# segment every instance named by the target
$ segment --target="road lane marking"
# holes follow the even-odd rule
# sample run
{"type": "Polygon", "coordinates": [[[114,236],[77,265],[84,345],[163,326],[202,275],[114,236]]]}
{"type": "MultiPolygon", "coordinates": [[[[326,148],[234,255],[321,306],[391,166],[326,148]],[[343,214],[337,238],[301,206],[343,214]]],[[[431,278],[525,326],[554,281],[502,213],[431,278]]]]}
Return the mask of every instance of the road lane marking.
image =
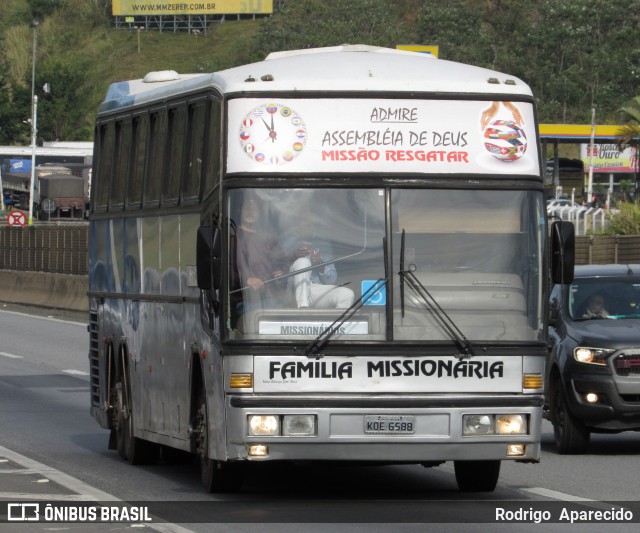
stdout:
{"type": "Polygon", "coordinates": [[[22,468],[20,469],[0,469],[0,476],[4,474],[16,474],[27,475],[40,474],[42,469],[26,468],[22,468]]]}
{"type": "Polygon", "coordinates": [[[571,495],[553,490],[540,487],[523,488],[524,492],[529,492],[541,496],[557,500],[566,501],[585,501],[592,502],[596,500],[594,500],[571,495]]]}
{"type": "Polygon", "coordinates": [[[19,316],[56,322],[60,323],[69,324],[80,326],[86,328],[87,323],[82,323],[74,321],[59,319],[50,316],[46,316],[33,315],[14,311],[10,311],[2,309],[0,309],[0,312],[19,316]]]}
{"type": "Polygon", "coordinates": [[[624,509],[624,507],[619,505],[614,505],[609,503],[564,493],[557,491],[540,487],[523,488],[523,491],[556,500],[574,502],[584,502],[583,505],[585,506],[603,510],[609,510],[613,508],[618,509],[624,509]]]}
{"type": "Polygon", "coordinates": [[[119,501],[116,497],[91,486],[62,472],[17,453],[0,445],[0,456],[4,457],[24,467],[34,473],[34,471],[42,475],[64,487],[74,492],[94,499],[97,501],[119,501]]]}
{"type": "Polygon", "coordinates": [[[3,356],[8,358],[17,359],[23,358],[23,356],[12,354],[4,352],[0,352],[0,356],[3,356]]]}
{"type": "MultiPolygon", "coordinates": [[[[31,459],[0,445],[0,458],[5,458],[32,471],[36,470],[41,475],[46,477],[61,486],[78,494],[62,495],[46,495],[40,494],[0,492],[0,498],[12,499],[35,500],[76,501],[88,501],[105,502],[110,501],[127,503],[123,500],[89,485],[65,473],[31,459]]],[[[176,524],[168,523],[151,523],[145,522],[144,525],[149,528],[162,533],[193,533],[193,531],[176,524]]]]}
{"type": "Polygon", "coordinates": [[[9,492],[0,492],[0,498],[10,500],[32,500],[36,499],[40,501],[53,501],[68,502],[75,501],[79,502],[90,501],[95,501],[87,495],[77,494],[43,494],[39,493],[35,496],[31,493],[9,492]]]}
{"type": "Polygon", "coordinates": [[[89,376],[89,373],[82,371],[71,369],[67,369],[69,370],[63,370],[61,371],[68,374],[77,375],[89,376]]]}

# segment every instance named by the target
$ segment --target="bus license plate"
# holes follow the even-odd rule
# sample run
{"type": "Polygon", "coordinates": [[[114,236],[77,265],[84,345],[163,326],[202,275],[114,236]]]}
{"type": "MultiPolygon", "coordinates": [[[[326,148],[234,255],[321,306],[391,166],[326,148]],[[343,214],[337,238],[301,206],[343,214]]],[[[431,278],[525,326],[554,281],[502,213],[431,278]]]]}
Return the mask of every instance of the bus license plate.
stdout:
{"type": "Polygon", "coordinates": [[[413,434],[415,431],[415,425],[414,416],[404,415],[365,415],[365,434],[413,434]]]}

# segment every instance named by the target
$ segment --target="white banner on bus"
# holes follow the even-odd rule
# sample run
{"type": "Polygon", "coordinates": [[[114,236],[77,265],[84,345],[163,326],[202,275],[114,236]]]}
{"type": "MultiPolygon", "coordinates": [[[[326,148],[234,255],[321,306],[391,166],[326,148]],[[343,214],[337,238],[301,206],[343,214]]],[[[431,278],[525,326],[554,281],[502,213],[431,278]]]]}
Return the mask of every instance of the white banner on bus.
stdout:
{"type": "Polygon", "coordinates": [[[522,357],[477,357],[461,359],[453,357],[325,357],[317,360],[304,357],[284,357],[254,357],[254,391],[260,393],[283,392],[343,392],[380,393],[401,392],[405,393],[486,392],[504,393],[522,391],[522,357]]]}
{"type": "Polygon", "coordinates": [[[231,173],[244,172],[350,172],[490,174],[509,175],[539,174],[536,128],[532,104],[520,102],[496,102],[459,100],[355,99],[238,98],[229,101],[227,172],[231,173]]]}
{"type": "MultiPolygon", "coordinates": [[[[325,333],[331,326],[333,322],[305,321],[299,321],[285,320],[287,321],[260,320],[258,333],[268,335],[305,336],[316,336],[325,333]]],[[[334,328],[334,335],[365,335],[369,333],[367,321],[348,321],[334,328]]]]}

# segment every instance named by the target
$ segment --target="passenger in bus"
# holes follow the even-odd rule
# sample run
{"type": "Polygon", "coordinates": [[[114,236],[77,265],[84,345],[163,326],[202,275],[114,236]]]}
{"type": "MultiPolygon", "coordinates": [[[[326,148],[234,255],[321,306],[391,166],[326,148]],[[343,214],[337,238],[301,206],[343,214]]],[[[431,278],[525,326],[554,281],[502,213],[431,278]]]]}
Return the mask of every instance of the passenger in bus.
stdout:
{"type": "Polygon", "coordinates": [[[354,300],[354,291],[344,286],[336,286],[337,274],[335,265],[331,262],[333,255],[331,245],[317,236],[315,230],[316,226],[313,214],[307,213],[296,227],[293,237],[285,248],[290,251],[289,255],[294,262],[289,269],[291,273],[302,271],[293,275],[290,284],[294,293],[296,302],[298,308],[314,307],[319,308],[347,308],[351,306],[354,300]]]}
{"type": "Polygon", "coordinates": [[[288,264],[283,250],[277,239],[268,232],[268,224],[263,219],[259,203],[255,199],[249,198],[243,204],[240,216],[240,223],[236,229],[235,242],[235,251],[238,279],[234,284],[243,296],[242,301],[238,302],[239,312],[246,312],[251,308],[277,307],[282,306],[283,293],[286,281],[274,279],[284,275],[288,264]]]}

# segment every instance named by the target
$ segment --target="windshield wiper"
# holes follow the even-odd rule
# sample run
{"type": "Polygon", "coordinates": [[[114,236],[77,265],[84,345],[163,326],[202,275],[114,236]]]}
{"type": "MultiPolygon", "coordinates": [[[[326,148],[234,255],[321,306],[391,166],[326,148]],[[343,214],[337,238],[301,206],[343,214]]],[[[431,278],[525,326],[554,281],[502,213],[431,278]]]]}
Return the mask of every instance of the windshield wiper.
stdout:
{"type": "Polygon", "coordinates": [[[430,311],[450,337],[458,346],[465,357],[475,356],[475,351],[473,345],[464,335],[451,318],[438,303],[432,295],[419,280],[412,271],[407,270],[399,273],[401,276],[406,278],[407,285],[421,298],[424,303],[426,308],[430,311]]]}
{"type": "MultiPolygon", "coordinates": [[[[400,261],[400,273],[405,272],[405,230],[403,227],[401,238],[400,261]]],[[[401,315],[404,319],[405,313],[405,294],[404,296],[405,282],[404,275],[400,274],[400,295],[401,311],[401,315]]]]}
{"type": "Polygon", "coordinates": [[[304,353],[308,357],[320,357],[319,352],[326,344],[339,328],[357,312],[366,302],[368,297],[387,284],[389,277],[388,267],[386,238],[383,238],[383,251],[385,274],[385,278],[380,278],[373,283],[350,307],[345,310],[341,316],[337,319],[307,346],[304,353]]]}
{"type": "Polygon", "coordinates": [[[370,295],[387,284],[387,278],[379,278],[348,308],[331,324],[310,343],[305,350],[306,357],[320,357],[319,352],[346,321],[350,319],[355,313],[361,309],[370,295]]]}
{"type": "Polygon", "coordinates": [[[460,349],[464,357],[470,357],[475,356],[475,351],[472,343],[468,340],[457,326],[453,320],[438,303],[433,296],[415,275],[410,265],[408,270],[404,270],[405,262],[404,258],[405,244],[405,232],[403,228],[401,240],[400,271],[400,293],[402,312],[404,317],[404,281],[421,298],[427,308],[432,314],[460,349]]]}

